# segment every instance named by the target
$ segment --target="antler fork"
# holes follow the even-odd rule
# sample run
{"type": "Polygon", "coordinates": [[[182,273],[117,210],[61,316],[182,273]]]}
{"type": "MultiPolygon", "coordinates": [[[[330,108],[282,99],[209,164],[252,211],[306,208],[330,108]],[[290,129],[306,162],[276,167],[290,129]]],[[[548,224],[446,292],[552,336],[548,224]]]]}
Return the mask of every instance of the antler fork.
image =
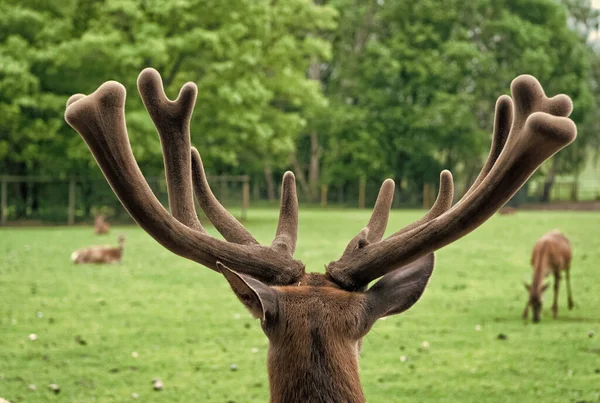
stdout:
{"type": "Polygon", "coordinates": [[[510,86],[514,100],[507,96],[501,96],[497,102],[492,146],[487,160],[475,182],[461,200],[452,209],[453,189],[452,177],[449,171],[442,171],[437,201],[425,217],[381,241],[386,228],[395,183],[388,179],[383,183],[369,223],[350,243],[341,257],[327,266],[327,276],[346,290],[363,289],[370,281],[385,275],[437,250],[471,232],[489,218],[511,198],[542,163],[574,140],[577,132],[575,124],[567,118],[572,110],[572,102],[567,95],[558,95],[552,98],[546,97],[540,83],[533,76],[523,75],[516,78],[510,86]]]}
{"type": "Polygon", "coordinates": [[[172,252],[195,261],[215,270],[219,262],[271,285],[284,285],[296,282],[304,273],[304,265],[293,258],[298,229],[296,192],[294,176],[290,171],[285,174],[282,186],[281,211],[276,237],[271,246],[260,246],[249,232],[217,201],[209,187],[199,153],[190,147],[190,121],[197,93],[196,84],[188,83],[183,86],[176,101],[170,101],[165,94],[160,76],[154,69],[144,69],[138,77],[138,88],[145,106],[157,129],[162,145],[171,215],[166,211],[152,192],[137,165],[130,146],[125,121],[125,88],[117,82],[106,82],[90,95],[75,94],[67,102],[65,119],[84,139],[113,190],[129,213],[141,227],[161,244],[172,252]],[[200,205],[211,222],[227,241],[222,241],[209,235],[198,219],[194,206],[193,193],[194,189],[200,205]]]}

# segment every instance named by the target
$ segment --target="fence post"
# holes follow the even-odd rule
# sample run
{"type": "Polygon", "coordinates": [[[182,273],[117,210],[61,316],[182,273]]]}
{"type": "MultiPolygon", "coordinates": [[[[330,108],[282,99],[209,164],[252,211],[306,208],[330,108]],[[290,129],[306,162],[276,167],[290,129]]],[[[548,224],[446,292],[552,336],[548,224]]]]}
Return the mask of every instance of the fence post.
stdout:
{"type": "Polygon", "coordinates": [[[76,182],[74,178],[71,178],[69,184],[69,194],[68,217],[68,225],[73,225],[75,222],[75,208],[76,186],[76,182]]]}
{"type": "Polygon", "coordinates": [[[0,206],[1,204],[0,223],[1,225],[5,225],[7,221],[8,214],[7,207],[7,179],[4,177],[2,177],[1,185],[0,206]]]}
{"type": "Polygon", "coordinates": [[[424,209],[428,210],[432,205],[432,200],[431,196],[432,192],[432,188],[431,184],[427,183],[425,183],[423,187],[423,209],[424,209]]]}
{"type": "Polygon", "coordinates": [[[366,179],[363,177],[361,177],[359,187],[359,208],[364,210],[365,206],[366,184],[366,179]]]}
{"type": "Polygon", "coordinates": [[[328,187],[326,184],[322,184],[321,187],[321,207],[325,207],[327,206],[328,196],[328,187]]]}
{"type": "Polygon", "coordinates": [[[242,212],[241,216],[242,220],[246,220],[247,216],[247,211],[249,207],[250,203],[250,191],[249,178],[246,176],[244,179],[242,193],[242,212]]]}

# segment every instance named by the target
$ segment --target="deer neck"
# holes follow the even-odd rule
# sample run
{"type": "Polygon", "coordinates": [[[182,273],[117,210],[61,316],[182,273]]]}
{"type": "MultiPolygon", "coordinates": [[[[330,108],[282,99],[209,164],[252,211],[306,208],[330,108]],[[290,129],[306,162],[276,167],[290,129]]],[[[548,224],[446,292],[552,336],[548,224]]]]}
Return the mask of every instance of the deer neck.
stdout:
{"type": "Polygon", "coordinates": [[[268,370],[271,396],[270,403],[320,402],[324,403],[335,402],[365,402],[364,395],[360,384],[358,362],[358,346],[354,344],[341,342],[337,345],[327,345],[315,330],[311,335],[311,342],[308,349],[303,349],[297,344],[291,342],[279,347],[270,345],[269,349],[268,370]]]}
{"type": "Polygon", "coordinates": [[[534,268],[531,290],[531,295],[541,296],[544,279],[546,275],[546,271],[548,263],[547,249],[547,245],[544,244],[539,253],[535,261],[534,268]]]}

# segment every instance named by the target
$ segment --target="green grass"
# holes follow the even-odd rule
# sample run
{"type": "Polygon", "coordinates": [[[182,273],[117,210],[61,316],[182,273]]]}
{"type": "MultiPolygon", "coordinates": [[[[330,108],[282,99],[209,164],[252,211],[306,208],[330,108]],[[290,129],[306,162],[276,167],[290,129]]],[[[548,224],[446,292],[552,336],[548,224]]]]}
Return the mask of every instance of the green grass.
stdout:
{"type": "MultiPolygon", "coordinates": [[[[99,238],[88,228],[0,229],[0,395],[12,402],[91,402],[130,401],[134,392],[145,402],[264,402],[268,400],[266,365],[267,340],[219,274],[168,253],[137,227],[115,228],[109,237],[99,238]],[[128,235],[124,264],[112,266],[75,266],[69,263],[70,252],[78,247],[114,241],[120,232],[128,235]],[[163,392],[154,392],[150,381],[158,376],[166,383],[163,392]],[[60,384],[61,394],[53,395],[47,387],[51,382],[60,384]],[[39,335],[35,343],[27,339],[30,332],[39,335]],[[28,390],[29,384],[37,385],[37,391],[28,390]]],[[[495,216],[479,230],[438,253],[436,271],[423,297],[409,312],[377,323],[364,341],[361,362],[361,379],[369,402],[600,402],[600,384],[600,215],[592,213],[520,212],[513,216],[495,216]],[[521,282],[530,277],[529,254],[537,237],[554,228],[562,228],[575,245],[572,278],[576,308],[567,311],[565,289],[561,287],[559,319],[553,320],[550,311],[551,292],[547,294],[541,324],[524,323],[520,317],[526,298],[521,282]],[[500,332],[508,336],[507,341],[496,338],[500,332]],[[425,351],[420,348],[425,340],[431,346],[425,351]]],[[[299,243],[296,256],[305,262],[309,270],[323,270],[323,265],[337,258],[350,238],[367,222],[368,211],[335,211],[301,210],[299,243]]],[[[275,234],[276,211],[252,210],[248,227],[260,241],[269,242],[275,234]]],[[[392,212],[389,228],[391,232],[419,216],[420,212],[392,212]]]]}

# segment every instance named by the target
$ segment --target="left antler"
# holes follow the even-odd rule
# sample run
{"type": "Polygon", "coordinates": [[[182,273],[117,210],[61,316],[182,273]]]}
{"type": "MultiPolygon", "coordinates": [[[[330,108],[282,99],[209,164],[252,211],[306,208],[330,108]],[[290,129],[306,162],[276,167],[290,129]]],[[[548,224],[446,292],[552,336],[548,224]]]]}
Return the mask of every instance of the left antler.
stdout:
{"type": "Polygon", "coordinates": [[[393,181],[387,179],[383,184],[369,223],[349,244],[341,258],[329,264],[326,269],[328,277],[345,289],[352,290],[362,289],[371,281],[406,265],[445,246],[469,233],[485,222],[514,195],[541,164],[576,138],[576,125],[567,117],[572,111],[572,102],[567,95],[558,95],[552,98],[546,97],[540,84],[533,76],[522,75],[515,79],[511,85],[514,102],[507,96],[500,97],[497,102],[492,146],[487,160],[475,182],[462,199],[451,209],[453,193],[452,177],[449,171],[442,171],[439,194],[435,204],[425,217],[381,241],[386,226],[394,187],[393,181]]]}
{"type": "Polygon", "coordinates": [[[271,246],[260,246],[249,232],[217,201],[208,185],[199,153],[190,146],[190,121],[198,89],[192,82],[184,85],[175,101],[169,100],[165,95],[160,75],[154,69],[145,69],[138,77],[138,87],[144,103],[158,131],[163,151],[171,215],[166,211],[152,192],[136,163],[129,143],[124,114],[125,88],[117,82],[107,82],[89,96],[78,94],[68,99],[65,119],[84,139],[113,190],[129,213],[141,227],[165,247],[175,253],[217,270],[220,263],[271,285],[286,285],[296,282],[304,273],[304,265],[293,258],[297,233],[297,201],[294,176],[290,171],[283,176],[281,212],[276,237],[271,246]],[[209,219],[227,241],[215,239],[206,232],[196,215],[193,197],[192,172],[195,176],[194,187],[199,203],[209,219]]]}

